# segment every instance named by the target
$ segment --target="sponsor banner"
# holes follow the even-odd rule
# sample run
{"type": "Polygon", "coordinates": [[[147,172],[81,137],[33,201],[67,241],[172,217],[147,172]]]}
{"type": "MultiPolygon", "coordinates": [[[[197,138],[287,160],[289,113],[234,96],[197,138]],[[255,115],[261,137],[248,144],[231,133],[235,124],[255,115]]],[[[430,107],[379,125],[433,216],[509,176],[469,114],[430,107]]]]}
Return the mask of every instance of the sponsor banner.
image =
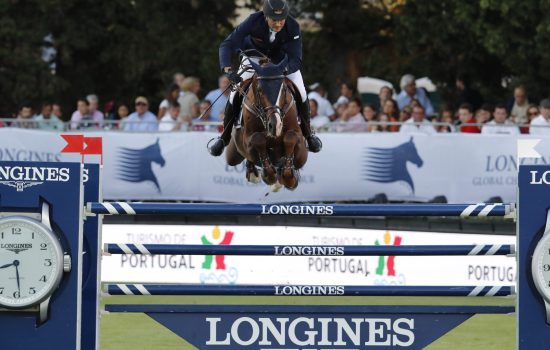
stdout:
{"type": "Polygon", "coordinates": [[[465,286],[508,285],[515,283],[515,259],[504,256],[374,256],[367,257],[338,256],[338,246],[351,245],[425,245],[515,244],[515,236],[481,235],[328,228],[237,226],[144,225],[103,225],[103,243],[156,244],[248,245],[325,245],[333,247],[326,256],[202,256],[180,255],[115,255],[103,257],[102,268],[102,282],[109,282],[245,284],[352,285],[461,285],[465,286]]]}
{"type": "MultiPolygon", "coordinates": [[[[440,135],[409,135],[390,133],[346,134],[320,134],[324,146],[322,152],[309,155],[308,162],[300,173],[300,185],[296,191],[282,190],[273,194],[266,185],[247,183],[244,164],[234,167],[227,166],[224,157],[212,157],[207,153],[206,143],[218,134],[203,132],[175,133],[147,133],[91,132],[85,136],[102,136],[104,140],[104,194],[106,199],[147,200],[188,200],[259,203],[310,201],[363,200],[384,192],[389,199],[424,201],[444,195],[449,203],[482,202],[499,195],[505,202],[515,201],[517,182],[516,136],[499,135],[444,134],[440,135]]],[[[7,128],[0,128],[0,160],[37,161],[80,161],[80,155],[59,154],[65,143],[58,133],[42,131],[7,128]]],[[[534,163],[550,164],[550,143],[543,139],[536,149],[543,157],[534,163]]],[[[549,177],[536,181],[550,181],[549,177]]],[[[530,136],[521,135],[522,139],[530,136]]]]}

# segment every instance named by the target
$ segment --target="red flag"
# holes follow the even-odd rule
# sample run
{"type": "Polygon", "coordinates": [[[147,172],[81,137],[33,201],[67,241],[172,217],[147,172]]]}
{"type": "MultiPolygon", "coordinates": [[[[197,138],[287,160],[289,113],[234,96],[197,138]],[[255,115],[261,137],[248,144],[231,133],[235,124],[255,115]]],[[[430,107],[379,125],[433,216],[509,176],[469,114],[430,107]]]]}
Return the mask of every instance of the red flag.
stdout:
{"type": "Polygon", "coordinates": [[[102,137],[84,137],[83,142],[85,143],[86,147],[82,150],[81,154],[91,154],[102,155],[102,137]]]}
{"type": "Polygon", "coordinates": [[[84,135],[72,134],[67,134],[63,135],[62,133],[61,137],[67,142],[67,144],[61,151],[61,153],[82,153],[84,148],[84,135]]]}

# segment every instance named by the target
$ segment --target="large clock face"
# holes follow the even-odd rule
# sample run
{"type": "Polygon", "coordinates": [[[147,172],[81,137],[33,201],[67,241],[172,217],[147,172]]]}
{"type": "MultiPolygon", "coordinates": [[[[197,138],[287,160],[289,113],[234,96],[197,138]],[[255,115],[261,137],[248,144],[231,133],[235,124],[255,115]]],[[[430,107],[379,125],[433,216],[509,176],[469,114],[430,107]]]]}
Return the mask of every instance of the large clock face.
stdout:
{"type": "Polygon", "coordinates": [[[537,246],[533,255],[532,267],[533,279],[536,286],[539,292],[546,300],[550,302],[550,235],[545,235],[539,242],[537,246]]]}
{"type": "Polygon", "coordinates": [[[48,297],[58,285],[62,274],[63,255],[59,243],[50,231],[38,221],[23,217],[11,217],[0,220],[0,306],[11,308],[21,308],[39,303],[48,297]]]}

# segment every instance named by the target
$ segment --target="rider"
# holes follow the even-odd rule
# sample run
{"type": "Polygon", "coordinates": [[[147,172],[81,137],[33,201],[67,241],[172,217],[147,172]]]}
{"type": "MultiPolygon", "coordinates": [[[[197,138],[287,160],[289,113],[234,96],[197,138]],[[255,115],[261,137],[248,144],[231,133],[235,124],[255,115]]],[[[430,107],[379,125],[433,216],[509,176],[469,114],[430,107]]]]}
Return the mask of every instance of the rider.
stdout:
{"type": "MultiPolygon", "coordinates": [[[[252,77],[253,73],[247,72],[242,73],[241,76],[231,68],[231,53],[241,50],[254,49],[267,56],[275,63],[280,62],[286,54],[288,58],[288,73],[287,78],[291,80],[300,92],[301,101],[297,101],[297,106],[301,121],[302,132],[307,141],[309,150],[313,152],[319,152],[322,147],[321,141],[311,132],[309,104],[306,91],[300,70],[302,59],[302,42],[299,24],[289,13],[289,7],[286,0],[264,0],[263,10],[251,15],[234,30],[221,44],[219,50],[220,68],[226,73],[232,84],[236,85],[242,81],[252,77]]],[[[209,148],[209,152],[214,156],[218,156],[222,154],[224,147],[228,145],[231,137],[231,132],[239,110],[239,106],[233,107],[236,91],[232,91],[225,110],[224,125],[224,130],[222,134],[209,148]]]]}

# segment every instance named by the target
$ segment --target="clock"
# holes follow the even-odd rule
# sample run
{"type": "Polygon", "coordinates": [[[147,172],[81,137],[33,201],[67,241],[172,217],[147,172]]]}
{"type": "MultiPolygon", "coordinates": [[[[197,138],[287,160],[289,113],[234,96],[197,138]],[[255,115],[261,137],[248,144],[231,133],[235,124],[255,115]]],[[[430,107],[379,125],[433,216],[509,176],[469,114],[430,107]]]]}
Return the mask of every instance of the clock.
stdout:
{"type": "Polygon", "coordinates": [[[534,283],[539,293],[543,298],[546,311],[546,322],[550,325],[550,231],[546,231],[538,243],[533,254],[532,263],[532,275],[534,283]]]}
{"type": "Polygon", "coordinates": [[[52,229],[49,218],[49,206],[44,203],[40,214],[22,213],[4,213],[4,217],[0,219],[0,307],[8,309],[26,309],[38,307],[40,314],[40,323],[44,322],[47,318],[49,302],[50,298],[59,285],[65,272],[70,271],[70,256],[63,253],[63,249],[57,236],[52,229]]]}

